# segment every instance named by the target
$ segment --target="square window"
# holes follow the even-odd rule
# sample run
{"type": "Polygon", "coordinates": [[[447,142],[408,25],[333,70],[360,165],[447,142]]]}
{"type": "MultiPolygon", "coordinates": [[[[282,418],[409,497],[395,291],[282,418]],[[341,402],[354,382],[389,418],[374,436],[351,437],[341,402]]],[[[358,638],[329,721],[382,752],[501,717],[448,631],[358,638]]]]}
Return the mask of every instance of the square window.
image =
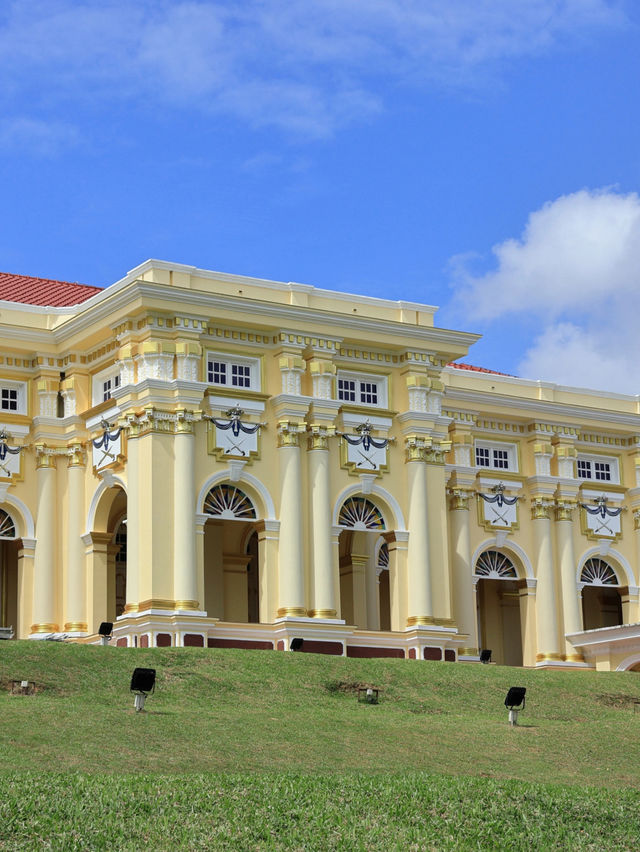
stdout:
{"type": "Polygon", "coordinates": [[[208,381],[217,384],[227,384],[227,365],[225,362],[215,361],[210,361],[208,364],[208,381]]]}
{"type": "Polygon", "coordinates": [[[591,479],[591,462],[587,460],[582,459],[578,459],[577,464],[577,472],[578,478],[591,479]]]}
{"type": "Polygon", "coordinates": [[[595,479],[603,481],[611,481],[611,465],[607,462],[594,462],[595,479]]]}
{"type": "Polygon", "coordinates": [[[235,364],[231,364],[231,385],[238,387],[244,387],[249,388],[251,383],[251,369],[248,365],[235,364]]]}
{"type": "Polygon", "coordinates": [[[17,411],[18,407],[18,392],[16,389],[8,388],[2,388],[0,395],[0,406],[2,410],[9,411],[17,411]]]}
{"type": "Polygon", "coordinates": [[[480,447],[476,447],[476,465],[480,467],[490,467],[490,452],[488,448],[480,447]]]}
{"type": "Polygon", "coordinates": [[[505,450],[493,449],[493,467],[499,469],[508,469],[509,467],[508,452],[505,450]]]}
{"type": "Polygon", "coordinates": [[[377,404],[378,400],[378,393],[377,384],[373,382],[360,382],[360,402],[367,404],[377,404]]]}
{"type": "Polygon", "coordinates": [[[338,399],[343,401],[354,402],[356,401],[356,383],[354,380],[338,379],[338,399]]]}

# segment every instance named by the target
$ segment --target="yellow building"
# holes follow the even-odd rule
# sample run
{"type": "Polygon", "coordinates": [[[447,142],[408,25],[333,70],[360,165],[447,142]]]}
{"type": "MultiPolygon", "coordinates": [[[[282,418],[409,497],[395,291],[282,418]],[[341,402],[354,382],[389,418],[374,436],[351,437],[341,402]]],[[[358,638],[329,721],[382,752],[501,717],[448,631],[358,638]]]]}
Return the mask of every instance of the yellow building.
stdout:
{"type": "Polygon", "coordinates": [[[615,668],[640,668],[640,411],[638,397],[563,387],[455,365],[478,336],[434,327],[435,307],[330,292],[305,285],[241,277],[149,260],[106,289],[0,274],[0,491],[1,623],[7,636],[95,641],[100,622],[113,621],[115,643],[130,646],[183,645],[289,649],[293,639],[303,639],[302,650],[354,656],[392,656],[439,660],[478,660],[480,648],[491,649],[493,661],[514,665],[615,668]]]}

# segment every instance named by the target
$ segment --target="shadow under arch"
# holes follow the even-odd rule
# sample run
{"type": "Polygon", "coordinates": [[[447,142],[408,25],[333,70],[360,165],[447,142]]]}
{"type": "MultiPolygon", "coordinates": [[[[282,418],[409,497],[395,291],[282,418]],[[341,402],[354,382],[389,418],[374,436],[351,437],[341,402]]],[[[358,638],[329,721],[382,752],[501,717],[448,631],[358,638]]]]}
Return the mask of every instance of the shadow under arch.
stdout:
{"type": "Polygon", "coordinates": [[[7,634],[5,638],[15,638],[21,635],[19,620],[20,615],[19,598],[19,552],[24,546],[20,528],[24,528],[24,520],[8,501],[4,501],[0,506],[0,627],[7,628],[7,634]]]}
{"type": "Polygon", "coordinates": [[[89,632],[96,632],[101,621],[113,622],[124,613],[125,604],[129,596],[127,592],[127,494],[124,482],[118,477],[114,476],[98,485],[92,497],[87,515],[87,531],[83,536],[87,549],[87,569],[91,578],[89,602],[89,632]]]}

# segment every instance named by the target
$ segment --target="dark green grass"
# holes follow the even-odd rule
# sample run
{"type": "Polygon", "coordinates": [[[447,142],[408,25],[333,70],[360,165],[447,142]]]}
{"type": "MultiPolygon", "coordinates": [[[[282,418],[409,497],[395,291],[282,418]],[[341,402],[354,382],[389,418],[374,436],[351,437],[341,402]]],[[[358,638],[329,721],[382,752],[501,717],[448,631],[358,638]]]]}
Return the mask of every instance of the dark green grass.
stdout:
{"type": "Polygon", "coordinates": [[[526,849],[640,849],[640,712],[634,712],[640,686],[638,674],[517,670],[502,667],[389,660],[355,660],[315,655],[196,649],[123,649],[43,643],[2,642],[0,650],[0,818],[0,849],[526,849]],[[128,687],[134,666],[153,666],[159,671],[156,693],[147,700],[147,713],[135,715],[128,687]],[[527,706],[518,728],[509,728],[503,700],[510,685],[527,686],[527,706]],[[13,678],[35,680],[38,692],[31,697],[11,696],[5,686],[13,678]],[[363,683],[381,688],[380,705],[358,704],[355,691],[363,683]]]}

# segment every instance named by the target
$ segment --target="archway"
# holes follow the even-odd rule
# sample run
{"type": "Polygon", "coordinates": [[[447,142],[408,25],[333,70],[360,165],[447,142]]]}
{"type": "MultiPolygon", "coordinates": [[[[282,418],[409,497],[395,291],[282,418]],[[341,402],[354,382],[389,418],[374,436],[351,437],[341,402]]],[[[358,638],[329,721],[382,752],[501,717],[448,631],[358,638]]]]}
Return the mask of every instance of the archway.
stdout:
{"type": "Polygon", "coordinates": [[[204,527],[204,574],[205,608],[210,617],[215,617],[228,622],[259,623],[260,569],[259,546],[256,525],[258,515],[255,504],[246,491],[231,482],[221,482],[210,488],[203,501],[203,514],[208,517],[204,527]]]}
{"type": "Polygon", "coordinates": [[[127,594],[127,496],[123,487],[118,484],[110,486],[103,485],[96,491],[89,512],[88,523],[90,531],[91,549],[89,556],[90,592],[89,631],[96,632],[101,621],[113,622],[124,613],[126,602],[132,602],[127,594]]]}
{"type": "Polygon", "coordinates": [[[353,495],[344,500],[338,514],[338,524],[342,529],[339,539],[341,617],[349,624],[368,630],[391,629],[389,567],[389,551],[380,533],[387,529],[382,511],[371,499],[361,495],[353,495]]]}
{"type": "Polygon", "coordinates": [[[474,580],[477,584],[477,605],[478,631],[481,647],[492,651],[492,660],[498,664],[516,666],[523,666],[522,633],[522,622],[518,571],[512,559],[501,551],[492,549],[482,552],[478,557],[474,570],[474,580]]]}
{"type": "Polygon", "coordinates": [[[18,551],[19,541],[17,537],[17,528],[14,519],[4,510],[0,508],[0,627],[5,628],[6,634],[12,637],[19,635],[18,626],[18,551]]]}
{"type": "Polygon", "coordinates": [[[617,572],[611,564],[600,557],[595,556],[586,560],[580,574],[580,583],[583,584],[582,591],[583,630],[587,630],[620,625],[623,624],[622,602],[619,590],[620,585],[617,572]]]}

